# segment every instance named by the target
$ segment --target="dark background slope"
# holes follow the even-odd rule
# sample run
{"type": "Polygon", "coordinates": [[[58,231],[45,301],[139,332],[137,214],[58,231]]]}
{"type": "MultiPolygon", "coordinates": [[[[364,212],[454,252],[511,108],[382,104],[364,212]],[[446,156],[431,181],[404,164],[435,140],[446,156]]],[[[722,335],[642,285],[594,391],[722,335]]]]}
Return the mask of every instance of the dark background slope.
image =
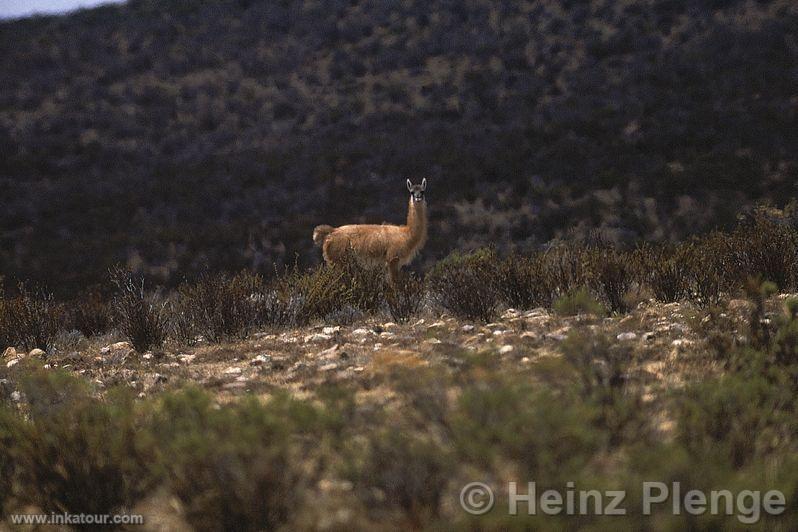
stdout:
{"type": "Polygon", "coordinates": [[[109,266],[119,261],[169,284],[205,267],[272,269],[272,262],[318,261],[309,234],[316,223],[402,221],[406,206],[404,179],[428,177],[432,237],[422,259],[431,260],[455,248],[494,242],[500,246],[532,247],[564,233],[582,234],[599,227],[607,239],[671,239],[731,223],[739,210],[761,200],[783,205],[795,192],[798,164],[798,6],[792,1],[444,1],[141,1],[61,16],[0,23],[0,271],[7,279],[31,278],[64,295],[104,279],[109,266]]]}

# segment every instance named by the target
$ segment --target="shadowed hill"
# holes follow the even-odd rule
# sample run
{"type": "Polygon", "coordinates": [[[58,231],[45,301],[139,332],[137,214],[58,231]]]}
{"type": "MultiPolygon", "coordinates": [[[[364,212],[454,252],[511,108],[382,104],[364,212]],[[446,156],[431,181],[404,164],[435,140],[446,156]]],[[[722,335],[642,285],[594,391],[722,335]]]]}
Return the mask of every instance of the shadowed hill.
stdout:
{"type": "Polygon", "coordinates": [[[428,177],[432,227],[425,258],[438,258],[454,247],[488,243],[533,247],[561,233],[601,228],[610,240],[677,238],[730,222],[739,209],[760,200],[786,201],[798,176],[798,9],[793,2],[673,1],[580,2],[314,1],[135,2],[72,14],[0,23],[0,188],[4,202],[0,217],[0,272],[10,277],[30,277],[65,293],[102,279],[110,265],[120,261],[169,283],[203,267],[233,269],[248,266],[268,271],[273,261],[318,261],[309,235],[314,224],[404,219],[404,177],[428,177]]]}

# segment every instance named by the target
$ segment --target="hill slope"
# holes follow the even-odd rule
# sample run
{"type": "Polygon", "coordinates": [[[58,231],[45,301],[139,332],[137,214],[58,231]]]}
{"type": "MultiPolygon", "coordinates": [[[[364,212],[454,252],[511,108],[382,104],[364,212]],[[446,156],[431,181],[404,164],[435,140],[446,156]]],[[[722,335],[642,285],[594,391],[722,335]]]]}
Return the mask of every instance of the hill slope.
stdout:
{"type": "Polygon", "coordinates": [[[318,260],[308,235],[315,224],[403,219],[405,177],[428,176],[433,220],[427,258],[436,258],[453,248],[485,242],[532,247],[566,231],[603,227],[610,238],[672,238],[729,222],[741,207],[765,198],[781,202],[795,192],[798,133],[798,7],[791,1],[470,2],[430,1],[265,2],[208,0],[189,3],[138,1],[61,16],[0,23],[0,190],[5,203],[0,215],[0,272],[11,277],[33,277],[64,293],[103,278],[110,264],[120,261],[169,282],[203,267],[271,269],[271,261],[318,260]]]}

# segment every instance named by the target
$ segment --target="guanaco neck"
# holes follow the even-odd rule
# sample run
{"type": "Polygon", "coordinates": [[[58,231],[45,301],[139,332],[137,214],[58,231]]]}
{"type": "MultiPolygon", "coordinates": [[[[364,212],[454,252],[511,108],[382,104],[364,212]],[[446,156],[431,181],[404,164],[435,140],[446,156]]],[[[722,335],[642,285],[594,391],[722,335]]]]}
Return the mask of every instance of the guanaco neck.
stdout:
{"type": "Polygon", "coordinates": [[[407,225],[409,236],[409,248],[417,248],[421,246],[425,243],[427,236],[427,221],[426,202],[422,200],[418,202],[414,201],[411,195],[408,206],[407,225]]]}

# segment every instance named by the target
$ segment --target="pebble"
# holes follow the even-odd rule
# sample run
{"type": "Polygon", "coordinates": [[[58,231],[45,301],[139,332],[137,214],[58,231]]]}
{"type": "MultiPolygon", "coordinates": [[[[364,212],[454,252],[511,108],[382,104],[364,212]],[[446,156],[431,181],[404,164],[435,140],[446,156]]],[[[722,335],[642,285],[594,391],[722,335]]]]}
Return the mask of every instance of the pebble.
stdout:
{"type": "Polygon", "coordinates": [[[352,335],[357,336],[363,336],[368,335],[372,333],[370,330],[363,328],[359,328],[352,331],[352,335]]]}
{"type": "Polygon", "coordinates": [[[21,392],[17,391],[13,391],[10,395],[12,401],[16,402],[20,402],[22,398],[21,392]]]}
{"type": "Polygon", "coordinates": [[[152,360],[154,357],[152,353],[147,352],[142,355],[142,359],[145,360],[152,360]]]}
{"type": "Polygon", "coordinates": [[[13,359],[6,363],[7,368],[10,368],[18,364],[19,363],[19,359],[13,359]]]}
{"type": "Polygon", "coordinates": [[[330,371],[334,370],[338,368],[338,365],[334,363],[329,363],[319,367],[319,371],[330,371]]]}
{"type": "Polygon", "coordinates": [[[341,330],[340,326],[329,326],[322,329],[322,333],[325,335],[332,335],[337,333],[341,330]]]}
{"type": "Polygon", "coordinates": [[[42,349],[36,348],[34,349],[33,349],[29,352],[29,356],[42,357],[46,356],[46,353],[42,349]]]}
{"type": "Polygon", "coordinates": [[[504,345],[499,349],[499,353],[502,354],[506,354],[512,352],[515,348],[511,345],[504,345]]]}
{"type": "Polygon", "coordinates": [[[242,369],[239,367],[229,367],[225,369],[223,373],[226,375],[239,375],[242,373],[242,369]]]}
{"type": "Polygon", "coordinates": [[[196,355],[180,355],[178,358],[181,362],[185,364],[189,364],[193,362],[196,358],[196,355]]]}
{"type": "Polygon", "coordinates": [[[464,332],[470,332],[474,330],[475,330],[475,326],[470,324],[466,324],[468,325],[463,325],[461,329],[464,332]]]}
{"type": "Polygon", "coordinates": [[[634,340],[637,338],[637,334],[633,332],[624,332],[617,335],[617,339],[620,341],[629,341],[634,340]]]}

